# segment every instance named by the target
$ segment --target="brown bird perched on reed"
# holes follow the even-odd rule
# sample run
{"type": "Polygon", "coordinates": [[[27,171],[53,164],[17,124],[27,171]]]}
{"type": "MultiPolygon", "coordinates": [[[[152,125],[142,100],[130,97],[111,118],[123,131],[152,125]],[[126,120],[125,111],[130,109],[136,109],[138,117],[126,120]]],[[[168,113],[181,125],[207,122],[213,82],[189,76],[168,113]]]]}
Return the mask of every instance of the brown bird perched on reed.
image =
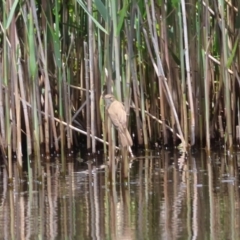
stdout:
{"type": "Polygon", "coordinates": [[[132,139],[130,135],[126,125],[127,119],[127,115],[124,107],[122,103],[116,100],[114,96],[112,94],[108,94],[104,96],[105,104],[108,114],[112,122],[118,131],[119,135],[120,142],[122,147],[128,147],[133,145],[132,139]]]}

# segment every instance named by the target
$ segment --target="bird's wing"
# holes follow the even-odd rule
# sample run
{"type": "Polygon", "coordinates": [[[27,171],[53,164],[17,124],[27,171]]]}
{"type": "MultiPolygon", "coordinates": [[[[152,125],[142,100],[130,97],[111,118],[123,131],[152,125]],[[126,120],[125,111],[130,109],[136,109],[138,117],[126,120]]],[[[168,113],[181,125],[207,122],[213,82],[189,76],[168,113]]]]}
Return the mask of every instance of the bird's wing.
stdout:
{"type": "Polygon", "coordinates": [[[118,101],[114,101],[110,106],[108,109],[108,113],[113,123],[120,131],[124,131],[126,128],[126,113],[124,107],[122,103],[118,101]]]}

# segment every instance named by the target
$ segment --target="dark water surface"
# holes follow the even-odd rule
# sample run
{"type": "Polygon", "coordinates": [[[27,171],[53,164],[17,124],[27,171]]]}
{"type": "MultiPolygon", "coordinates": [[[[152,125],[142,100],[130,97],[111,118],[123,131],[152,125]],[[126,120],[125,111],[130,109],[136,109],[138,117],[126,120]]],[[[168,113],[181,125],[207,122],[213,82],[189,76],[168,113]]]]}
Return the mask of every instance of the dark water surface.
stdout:
{"type": "Polygon", "coordinates": [[[240,227],[239,194],[240,188],[239,177],[240,153],[235,153],[232,157],[223,152],[215,152],[211,154],[211,158],[206,157],[205,152],[200,151],[185,158],[180,156],[178,152],[171,152],[163,151],[158,153],[150,151],[140,158],[133,160],[130,172],[130,182],[128,186],[121,183],[121,178],[118,172],[116,184],[111,188],[108,183],[108,169],[97,160],[93,162],[80,162],[79,160],[67,161],[65,177],[61,172],[62,168],[59,160],[41,165],[42,172],[37,172],[34,167],[30,176],[26,176],[24,181],[17,180],[17,168],[15,163],[14,172],[15,176],[13,186],[7,186],[5,169],[1,168],[0,177],[0,239],[95,239],[106,240],[111,239],[115,240],[132,239],[140,240],[173,239],[240,239],[240,227]]]}

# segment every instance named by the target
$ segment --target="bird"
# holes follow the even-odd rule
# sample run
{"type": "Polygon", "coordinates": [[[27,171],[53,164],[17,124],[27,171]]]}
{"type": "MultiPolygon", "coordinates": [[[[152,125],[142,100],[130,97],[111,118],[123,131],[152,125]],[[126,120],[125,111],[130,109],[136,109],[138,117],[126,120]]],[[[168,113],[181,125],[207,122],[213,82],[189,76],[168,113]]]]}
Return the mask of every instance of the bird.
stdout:
{"type": "Polygon", "coordinates": [[[115,99],[114,95],[110,94],[106,94],[104,97],[105,102],[105,106],[112,123],[118,131],[120,142],[122,147],[131,147],[133,144],[133,142],[130,134],[127,128],[127,114],[125,109],[122,103],[119,101],[115,99]]]}

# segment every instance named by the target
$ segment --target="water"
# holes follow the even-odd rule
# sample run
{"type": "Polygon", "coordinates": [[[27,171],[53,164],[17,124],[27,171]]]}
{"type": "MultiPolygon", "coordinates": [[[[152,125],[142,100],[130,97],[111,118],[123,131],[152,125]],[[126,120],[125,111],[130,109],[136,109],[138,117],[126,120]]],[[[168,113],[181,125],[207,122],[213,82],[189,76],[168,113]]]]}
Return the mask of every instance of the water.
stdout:
{"type": "MultiPolygon", "coordinates": [[[[171,152],[163,151],[158,153],[150,152],[134,160],[131,167],[129,185],[127,186],[121,183],[121,176],[118,171],[116,184],[112,188],[108,183],[108,169],[99,161],[91,162],[67,161],[65,177],[61,172],[62,168],[59,160],[42,164],[41,173],[34,168],[32,170],[32,177],[24,176],[20,182],[16,176],[12,186],[7,185],[5,169],[1,168],[0,177],[0,239],[106,239],[120,240],[127,239],[145,240],[166,239],[240,239],[239,226],[240,222],[239,199],[240,195],[239,170],[240,154],[228,155],[223,152],[212,153],[211,158],[206,157],[204,151],[200,151],[187,157],[180,156],[178,152],[171,152]]],[[[17,168],[15,163],[13,172],[17,177],[17,168]]]]}

